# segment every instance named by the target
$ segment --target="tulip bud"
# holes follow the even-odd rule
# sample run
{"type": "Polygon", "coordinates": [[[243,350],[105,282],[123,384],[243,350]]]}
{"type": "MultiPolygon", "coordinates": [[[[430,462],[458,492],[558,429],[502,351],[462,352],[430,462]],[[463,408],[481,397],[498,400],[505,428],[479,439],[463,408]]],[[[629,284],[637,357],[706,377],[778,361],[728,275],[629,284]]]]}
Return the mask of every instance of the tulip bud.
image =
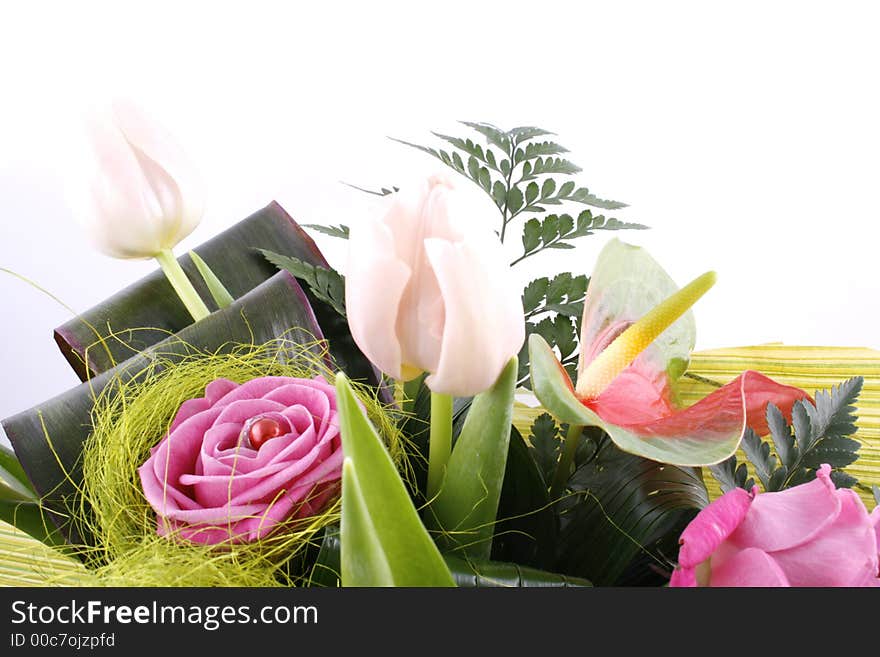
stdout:
{"type": "Polygon", "coordinates": [[[175,141],[158,125],[152,122],[131,103],[118,101],[107,111],[87,118],[87,135],[92,157],[77,164],[77,170],[72,171],[73,176],[88,176],[80,189],[69,190],[75,195],[74,212],[87,229],[97,248],[108,255],[119,258],[150,258],[171,249],[194,230],[200,221],[203,210],[203,195],[195,170],[175,141]]]}
{"type": "Polygon", "coordinates": [[[462,396],[474,395],[492,386],[508,360],[520,350],[525,337],[520,291],[514,286],[501,246],[490,227],[494,212],[491,201],[484,197],[472,197],[441,176],[433,176],[418,189],[395,193],[384,216],[358,222],[352,227],[346,281],[346,308],[352,335],[363,353],[384,372],[399,380],[410,380],[425,370],[431,374],[425,381],[433,392],[462,396]]]}

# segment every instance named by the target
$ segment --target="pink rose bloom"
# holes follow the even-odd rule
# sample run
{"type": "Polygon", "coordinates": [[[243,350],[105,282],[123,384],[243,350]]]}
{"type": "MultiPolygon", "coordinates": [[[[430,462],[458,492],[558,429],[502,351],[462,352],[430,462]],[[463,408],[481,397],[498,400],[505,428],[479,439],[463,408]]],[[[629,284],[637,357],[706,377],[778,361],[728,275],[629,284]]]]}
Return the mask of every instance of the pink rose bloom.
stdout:
{"type": "Polygon", "coordinates": [[[742,489],[731,490],[702,510],[683,532],[680,541],[679,565],[672,577],[670,586],[759,587],[787,586],[846,587],[878,586],[878,533],[880,529],[880,506],[869,515],[857,493],[847,489],[836,489],[830,478],[830,466],[822,465],[815,480],[783,491],[759,494],[756,486],[750,493],[742,489]]]}
{"type": "Polygon", "coordinates": [[[322,378],[261,377],[240,385],[226,379],[215,380],[206,387],[205,397],[189,400],[181,406],[166,435],[139,469],[145,497],[157,514],[159,535],[172,534],[201,544],[254,541],[270,533],[284,522],[317,514],[338,495],[343,460],[335,390],[322,378]]]}

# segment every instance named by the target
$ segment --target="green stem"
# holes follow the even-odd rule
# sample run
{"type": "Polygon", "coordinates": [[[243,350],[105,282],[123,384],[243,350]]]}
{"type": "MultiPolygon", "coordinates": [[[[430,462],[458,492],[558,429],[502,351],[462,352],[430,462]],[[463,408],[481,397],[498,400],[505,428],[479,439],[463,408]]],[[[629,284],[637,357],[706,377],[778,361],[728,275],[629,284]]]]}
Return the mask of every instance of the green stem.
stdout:
{"type": "Polygon", "coordinates": [[[562,494],[568,481],[575,454],[583,427],[579,425],[570,425],[565,440],[563,448],[563,452],[558,463],[550,491],[550,497],[551,501],[558,499],[562,494]]]}
{"type": "Polygon", "coordinates": [[[444,477],[447,464],[451,453],[453,410],[453,396],[445,394],[431,392],[430,437],[427,488],[427,499],[431,500],[439,493],[444,477]]]}
{"type": "Polygon", "coordinates": [[[202,319],[211,314],[209,310],[198,294],[179,263],[170,250],[163,250],[155,256],[163,271],[177,294],[195,321],[202,319]]]}

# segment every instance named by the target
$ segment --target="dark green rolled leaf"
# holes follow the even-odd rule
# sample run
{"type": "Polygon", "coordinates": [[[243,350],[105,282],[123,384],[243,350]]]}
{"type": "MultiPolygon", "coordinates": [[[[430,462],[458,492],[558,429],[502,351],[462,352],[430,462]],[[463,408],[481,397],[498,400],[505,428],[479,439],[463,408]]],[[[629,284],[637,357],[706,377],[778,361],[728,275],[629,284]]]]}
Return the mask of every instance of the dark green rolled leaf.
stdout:
{"type": "MultiPolygon", "coordinates": [[[[588,587],[592,585],[588,580],[540,570],[524,566],[519,563],[492,561],[482,562],[470,561],[451,555],[444,555],[444,559],[458,587],[588,587]]],[[[309,581],[309,586],[336,587],[340,586],[340,544],[338,527],[332,527],[327,529],[309,581]]]]}
{"type": "MultiPolygon", "coordinates": [[[[82,380],[102,373],[193,323],[192,318],[161,271],[157,270],[56,329],[55,338],[62,352],[82,380]]],[[[217,277],[234,298],[241,297],[274,275],[278,270],[256,250],[267,249],[316,265],[327,267],[327,263],[310,236],[276,203],[274,202],[194,249],[197,254],[210,265],[217,277]]],[[[178,261],[210,310],[218,309],[195,264],[184,255],[178,261]]],[[[324,318],[316,305],[319,322],[324,318]]]]}
{"type": "Polygon", "coordinates": [[[614,585],[626,578],[629,583],[658,583],[664,579],[653,570],[670,571],[677,554],[677,541],[681,532],[697,511],[708,504],[708,495],[698,469],[667,465],[621,451],[609,440],[605,439],[594,458],[580,466],[571,477],[568,485],[577,495],[563,500],[567,507],[561,517],[562,523],[558,545],[557,571],[590,579],[595,585],[614,585]]]}
{"type": "Polygon", "coordinates": [[[0,519],[45,544],[51,547],[60,547],[66,544],[63,535],[49,514],[44,512],[40,505],[36,503],[22,502],[0,499],[0,519]]]}
{"type": "Polygon", "coordinates": [[[440,491],[430,505],[428,515],[434,528],[442,531],[438,539],[445,552],[457,550],[459,554],[472,559],[485,560],[489,558],[507,459],[516,382],[517,362],[515,357],[509,361],[492,387],[475,396],[459,436],[453,448],[440,491]]]}
{"type": "Polygon", "coordinates": [[[200,352],[218,352],[242,343],[262,344],[283,335],[288,339],[318,348],[314,341],[323,335],[306,296],[294,278],[286,272],[280,272],[243,296],[227,308],[216,311],[204,319],[183,329],[116,367],[46,402],[3,421],[2,425],[26,474],[48,509],[57,513],[64,532],[75,542],[89,538],[80,534],[81,530],[70,526],[67,511],[78,506],[77,488],[82,480],[81,463],[81,448],[91,429],[91,414],[95,398],[109,385],[132,379],[152,363],[156,354],[170,360],[200,352]]]}

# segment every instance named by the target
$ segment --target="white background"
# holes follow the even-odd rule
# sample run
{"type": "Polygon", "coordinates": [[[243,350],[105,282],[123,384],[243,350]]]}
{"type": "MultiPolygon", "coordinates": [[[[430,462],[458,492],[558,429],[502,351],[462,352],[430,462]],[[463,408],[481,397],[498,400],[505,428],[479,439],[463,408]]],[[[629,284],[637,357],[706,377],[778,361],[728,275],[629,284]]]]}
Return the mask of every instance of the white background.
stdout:
{"type": "MultiPolygon", "coordinates": [[[[238,3],[234,10],[217,3],[4,4],[0,34],[0,265],[32,278],[79,311],[88,308],[149,271],[152,263],[112,260],[92,250],[64,203],[63,147],[81,107],[120,93],[135,99],[174,133],[202,172],[209,199],[203,223],[178,250],[180,254],[276,198],[300,222],[354,223],[370,209],[370,198],[339,184],[342,180],[365,186],[397,185],[437,169],[430,158],[390,142],[386,135],[430,143],[430,130],[461,132],[454,120],[485,120],[505,127],[533,124],[552,129],[584,171],[579,179],[598,195],[630,203],[617,217],[649,224],[653,230],[620,236],[647,247],[680,284],[709,268],[718,271],[719,283],[696,307],[699,348],[768,342],[879,347],[877,222],[880,217],[880,46],[877,4],[868,2],[542,2],[339,3],[238,3]]],[[[27,408],[77,383],[52,340],[52,329],[70,317],[60,305],[16,279],[0,273],[1,418],[27,408]]],[[[587,272],[609,234],[583,239],[578,250],[535,257],[521,273],[587,272]]],[[[344,244],[318,237],[333,265],[343,264],[344,244]]]]}

